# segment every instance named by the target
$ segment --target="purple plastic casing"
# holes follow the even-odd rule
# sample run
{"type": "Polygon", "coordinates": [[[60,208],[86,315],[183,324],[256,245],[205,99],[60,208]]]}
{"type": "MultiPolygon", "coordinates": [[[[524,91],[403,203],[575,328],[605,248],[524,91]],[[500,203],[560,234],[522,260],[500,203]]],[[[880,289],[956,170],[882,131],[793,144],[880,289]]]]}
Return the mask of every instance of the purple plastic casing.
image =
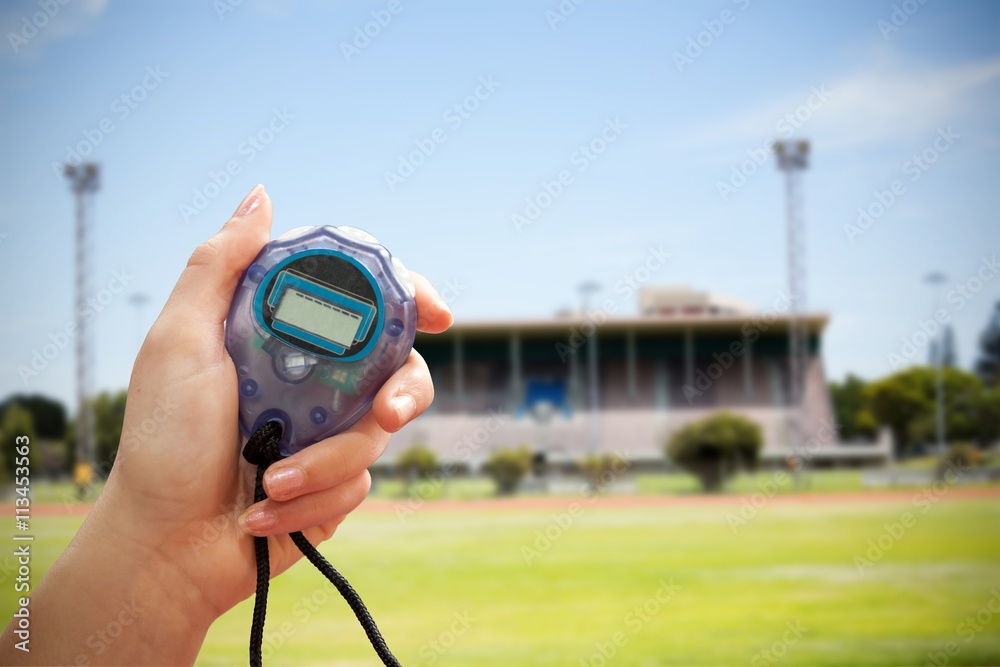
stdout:
{"type": "Polygon", "coordinates": [[[277,420],[284,426],[279,449],[287,457],[318,441],[346,430],[368,412],[376,394],[389,377],[405,362],[413,346],[417,316],[413,282],[404,266],[370,235],[355,228],[322,226],[297,228],[268,243],[243,274],[236,289],[226,323],[226,346],[237,370],[239,399],[239,425],[244,436],[248,437],[266,421],[277,420]],[[376,290],[382,291],[382,313],[370,352],[355,360],[343,361],[322,357],[300,349],[274,336],[261,325],[254,311],[254,298],[265,277],[274,266],[293,255],[317,249],[325,249],[345,254],[364,267],[374,280],[376,290]]]}

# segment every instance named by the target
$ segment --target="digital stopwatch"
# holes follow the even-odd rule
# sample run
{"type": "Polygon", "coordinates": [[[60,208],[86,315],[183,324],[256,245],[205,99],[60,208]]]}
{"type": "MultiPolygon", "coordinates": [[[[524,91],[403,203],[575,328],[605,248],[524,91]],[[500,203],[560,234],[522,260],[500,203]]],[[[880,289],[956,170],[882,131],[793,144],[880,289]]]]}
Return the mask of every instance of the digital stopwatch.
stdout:
{"type": "Polygon", "coordinates": [[[226,346],[238,372],[239,422],[242,433],[249,438],[264,422],[277,421],[283,429],[279,449],[287,457],[315,442],[346,430],[366,413],[380,387],[405,362],[414,342],[417,316],[414,284],[404,265],[368,233],[355,228],[322,226],[295,228],[265,245],[239,281],[226,322],[226,346]]]}

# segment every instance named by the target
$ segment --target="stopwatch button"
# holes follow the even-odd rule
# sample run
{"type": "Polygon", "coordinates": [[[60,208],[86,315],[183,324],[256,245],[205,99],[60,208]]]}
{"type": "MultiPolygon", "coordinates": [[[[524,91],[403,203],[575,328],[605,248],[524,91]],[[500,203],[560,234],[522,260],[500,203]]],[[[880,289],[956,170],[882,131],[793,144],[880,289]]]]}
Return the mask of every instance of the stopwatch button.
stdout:
{"type": "Polygon", "coordinates": [[[352,239],[363,243],[380,244],[375,237],[366,231],[354,227],[346,226],[341,226],[336,229],[346,236],[352,239]]]}
{"type": "Polygon", "coordinates": [[[393,256],[392,259],[392,266],[395,273],[400,282],[406,290],[410,297],[415,297],[415,286],[411,276],[405,266],[397,257],[393,256]]]}
{"type": "Polygon", "coordinates": [[[315,228],[311,226],[299,226],[288,231],[282,234],[274,240],[281,241],[291,239],[303,235],[313,229],[315,228]]]}

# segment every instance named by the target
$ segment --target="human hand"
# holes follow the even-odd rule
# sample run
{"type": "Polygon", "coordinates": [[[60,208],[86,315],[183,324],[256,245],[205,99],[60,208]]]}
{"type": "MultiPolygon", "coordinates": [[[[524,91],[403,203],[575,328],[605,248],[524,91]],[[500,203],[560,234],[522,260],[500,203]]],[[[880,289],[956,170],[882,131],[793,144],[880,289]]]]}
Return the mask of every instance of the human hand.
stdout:
{"type": "MultiPolygon", "coordinates": [[[[313,445],[271,466],[263,479],[269,498],[238,514],[252,502],[255,470],[242,459],[237,417],[238,398],[236,369],[224,346],[224,322],[239,277],[268,240],[272,216],[272,203],[261,186],[255,187],[220,232],[196,250],[143,344],[131,376],[121,445],[106,486],[85,524],[53,572],[105,570],[129,582],[130,595],[159,599],[158,627],[183,627],[188,634],[201,637],[216,617],[255,591],[254,535],[270,535],[271,576],[280,574],[302,556],[286,533],[301,530],[314,545],[330,537],[345,516],[361,503],[371,486],[367,469],[384,451],[390,435],[426,409],[434,396],[427,365],[415,350],[377,394],[370,412],[348,431],[313,445]],[[170,618],[171,609],[187,616],[183,619],[170,618]]],[[[414,274],[419,330],[436,334],[451,326],[452,315],[440,296],[421,275],[414,274]]],[[[161,651],[155,659],[169,662],[161,651]]]]}

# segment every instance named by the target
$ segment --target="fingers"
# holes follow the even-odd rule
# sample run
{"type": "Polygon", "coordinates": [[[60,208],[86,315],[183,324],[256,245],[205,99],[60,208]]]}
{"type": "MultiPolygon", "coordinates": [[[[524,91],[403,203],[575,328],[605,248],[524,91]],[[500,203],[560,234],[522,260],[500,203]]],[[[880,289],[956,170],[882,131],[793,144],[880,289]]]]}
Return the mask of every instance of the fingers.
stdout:
{"type": "Polygon", "coordinates": [[[204,332],[207,325],[220,334],[222,325],[226,317],[238,279],[269,239],[272,216],[271,202],[262,185],[256,185],[240,204],[234,214],[218,233],[196,249],[179,279],[161,315],[171,332],[179,330],[178,325],[204,332]]]}
{"type": "Polygon", "coordinates": [[[339,485],[282,502],[269,498],[250,507],[239,519],[239,525],[244,531],[253,535],[262,536],[274,535],[307,530],[316,526],[327,525],[357,508],[367,495],[371,485],[371,479],[367,469],[339,485]]]}
{"type": "Polygon", "coordinates": [[[409,357],[403,365],[382,387],[373,401],[372,411],[379,426],[388,433],[394,433],[429,407],[434,397],[434,388],[427,365],[422,356],[415,350],[411,350],[409,357]]]}
{"type": "Polygon", "coordinates": [[[378,426],[370,412],[348,431],[312,445],[270,466],[264,476],[264,487],[269,497],[277,501],[284,501],[337,486],[356,476],[374,463],[383,452],[388,442],[389,435],[378,426]]]}
{"type": "Polygon", "coordinates": [[[453,315],[442,297],[425,277],[418,273],[410,271],[416,290],[416,296],[418,319],[417,325],[419,330],[428,333],[441,333],[450,327],[453,321],[453,315]]]}
{"type": "Polygon", "coordinates": [[[263,483],[268,496],[278,502],[337,486],[370,466],[382,455],[390,435],[428,408],[433,398],[433,388],[426,364],[417,351],[411,351],[409,359],[387,382],[375,397],[372,410],[348,431],[310,446],[270,466],[264,476],[263,483]]]}

